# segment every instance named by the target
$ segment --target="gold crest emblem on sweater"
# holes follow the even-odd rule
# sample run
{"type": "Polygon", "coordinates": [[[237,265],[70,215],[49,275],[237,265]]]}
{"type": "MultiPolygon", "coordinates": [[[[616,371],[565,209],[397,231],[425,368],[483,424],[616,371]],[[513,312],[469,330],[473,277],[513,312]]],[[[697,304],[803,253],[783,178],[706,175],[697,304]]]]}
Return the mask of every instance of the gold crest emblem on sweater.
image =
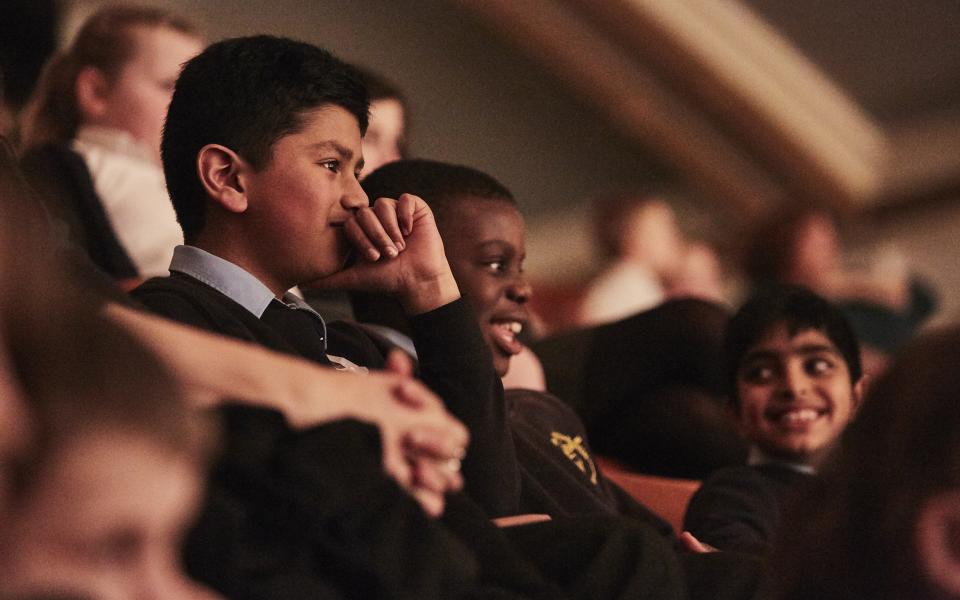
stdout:
{"type": "Polygon", "coordinates": [[[588,475],[591,483],[597,485],[598,481],[597,476],[597,470],[589,454],[583,445],[583,441],[580,435],[573,437],[557,432],[551,432],[551,443],[559,448],[564,455],[582,472],[588,475]]]}

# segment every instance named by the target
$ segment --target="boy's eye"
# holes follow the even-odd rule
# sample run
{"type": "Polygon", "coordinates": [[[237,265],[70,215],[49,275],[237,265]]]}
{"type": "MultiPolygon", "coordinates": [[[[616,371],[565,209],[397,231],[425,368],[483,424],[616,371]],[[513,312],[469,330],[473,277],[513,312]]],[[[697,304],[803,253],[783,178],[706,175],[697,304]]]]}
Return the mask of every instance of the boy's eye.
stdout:
{"type": "Polygon", "coordinates": [[[505,262],[498,260],[485,262],[484,264],[485,268],[492,272],[497,273],[502,273],[505,269],[505,262]]]}
{"type": "Polygon", "coordinates": [[[338,173],[340,169],[340,161],[336,160],[327,160],[329,161],[324,161],[318,164],[323,167],[335,173],[338,173]]]}
{"type": "Polygon", "coordinates": [[[807,360],[805,363],[805,370],[812,375],[822,375],[831,372],[834,366],[833,361],[822,357],[816,357],[807,360]]]}
{"type": "Polygon", "coordinates": [[[762,365],[754,365],[746,368],[741,374],[741,379],[748,383],[757,384],[763,384],[771,382],[775,375],[774,369],[768,366],[762,365]]]}

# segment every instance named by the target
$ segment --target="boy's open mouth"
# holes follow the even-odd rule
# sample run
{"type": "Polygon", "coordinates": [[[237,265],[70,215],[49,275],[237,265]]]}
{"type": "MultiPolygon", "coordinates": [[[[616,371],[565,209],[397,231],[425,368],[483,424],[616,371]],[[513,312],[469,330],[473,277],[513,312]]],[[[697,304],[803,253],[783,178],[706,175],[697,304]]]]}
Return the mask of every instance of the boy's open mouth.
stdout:
{"type": "Polygon", "coordinates": [[[492,340],[499,350],[505,354],[513,356],[520,353],[523,348],[523,344],[519,341],[518,336],[522,331],[524,325],[523,321],[506,319],[502,320],[491,320],[492,340]]]}
{"type": "Polygon", "coordinates": [[[816,421],[829,413],[828,408],[800,407],[793,407],[787,407],[771,409],[766,412],[766,417],[773,422],[782,427],[789,428],[803,428],[816,421]]]}

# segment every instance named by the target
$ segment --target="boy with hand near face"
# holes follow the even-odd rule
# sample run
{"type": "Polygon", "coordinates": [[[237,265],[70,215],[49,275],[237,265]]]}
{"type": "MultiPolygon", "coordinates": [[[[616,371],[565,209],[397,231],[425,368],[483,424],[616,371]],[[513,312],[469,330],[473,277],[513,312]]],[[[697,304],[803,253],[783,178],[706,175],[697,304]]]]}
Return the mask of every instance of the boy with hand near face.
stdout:
{"type": "MultiPolygon", "coordinates": [[[[433,211],[456,282],[471,305],[498,376],[506,375],[512,360],[525,348],[518,338],[529,319],[527,303],[533,292],[522,267],[526,257],[524,220],[510,191],[489,175],[469,167],[428,160],[402,160],[385,165],[369,175],[362,184],[370,197],[393,196],[405,189],[425,199],[433,211]]],[[[670,528],[605,478],[596,466],[582,422],[570,407],[550,394],[529,390],[506,390],[505,395],[509,429],[513,437],[520,474],[520,512],[552,515],[631,514],[669,534],[670,528]]],[[[357,313],[377,322],[409,333],[402,315],[387,323],[391,309],[387,301],[355,295],[362,302],[357,313]]]]}
{"type": "Polygon", "coordinates": [[[729,322],[725,338],[725,367],[731,410],[740,432],[751,446],[747,465],[722,469],[707,479],[691,500],[683,526],[702,541],[719,549],[765,554],[776,537],[784,504],[797,488],[810,480],[860,406],[864,389],[858,341],[844,316],[835,306],[808,290],[793,286],[779,286],[760,292],[749,299],[729,322]]]}
{"type": "MultiPolygon", "coordinates": [[[[361,139],[367,125],[368,97],[356,70],[319,48],[291,40],[260,36],[220,41],[187,63],[177,82],[166,121],[161,150],[167,185],[187,245],[176,247],[169,276],[148,281],[132,294],[155,312],[187,324],[246,340],[347,371],[389,367],[384,346],[351,323],[328,323],[287,290],[298,284],[319,279],[327,286],[376,290],[396,297],[415,323],[422,379],[443,398],[452,412],[480,436],[498,429],[473,426],[499,418],[498,384],[470,315],[447,264],[431,212],[420,199],[409,195],[378,199],[371,207],[357,179],[363,165],[361,139]],[[351,251],[358,261],[345,269],[351,251]]],[[[409,440],[412,481],[401,481],[433,516],[442,512],[444,492],[459,487],[461,457],[471,495],[492,516],[516,515],[510,439],[487,439],[468,455],[430,440],[409,440]]]]}

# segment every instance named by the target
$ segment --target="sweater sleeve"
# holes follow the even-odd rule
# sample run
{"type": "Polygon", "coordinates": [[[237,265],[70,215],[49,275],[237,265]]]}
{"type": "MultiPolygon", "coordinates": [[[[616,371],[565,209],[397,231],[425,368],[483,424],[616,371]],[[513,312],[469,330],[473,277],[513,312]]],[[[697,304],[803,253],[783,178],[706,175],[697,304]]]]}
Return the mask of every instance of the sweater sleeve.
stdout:
{"type": "Polygon", "coordinates": [[[462,298],[434,310],[411,318],[411,324],[422,380],[442,398],[450,412],[467,426],[471,435],[471,443],[462,466],[466,492],[492,517],[514,515],[519,511],[520,478],[515,449],[508,424],[502,385],[494,369],[490,352],[484,341],[468,303],[462,298]]]}
{"type": "Polygon", "coordinates": [[[684,528],[700,540],[724,551],[737,551],[753,554],[763,555],[768,551],[779,522],[779,502],[773,491],[761,475],[753,467],[742,466],[720,470],[703,484],[691,499],[684,520],[684,528]]]}

